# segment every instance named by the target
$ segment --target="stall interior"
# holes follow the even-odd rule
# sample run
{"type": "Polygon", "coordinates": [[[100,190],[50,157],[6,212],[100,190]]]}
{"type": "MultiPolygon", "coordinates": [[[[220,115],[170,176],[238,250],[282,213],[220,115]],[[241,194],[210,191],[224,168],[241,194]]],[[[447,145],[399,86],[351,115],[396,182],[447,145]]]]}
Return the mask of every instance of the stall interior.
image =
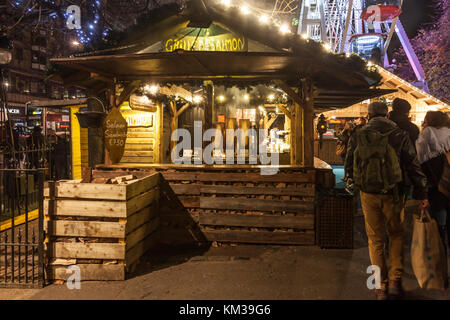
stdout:
{"type": "Polygon", "coordinates": [[[161,126],[164,142],[161,147],[163,155],[162,163],[174,163],[170,153],[178,141],[171,141],[171,137],[176,129],[184,129],[189,132],[191,140],[188,148],[179,149],[179,156],[185,159],[189,157],[193,164],[208,144],[203,141],[201,148],[197,149],[195,139],[196,130],[195,121],[201,121],[203,135],[207,129],[213,128],[217,130],[212,139],[214,146],[212,157],[225,163],[228,136],[233,132],[234,156],[238,157],[238,152],[244,152],[244,164],[259,164],[259,153],[255,155],[250,150],[254,145],[257,152],[261,150],[262,144],[268,154],[278,153],[280,164],[290,164],[290,117],[283,112],[288,113],[289,106],[292,102],[284,92],[274,86],[254,85],[241,88],[234,86],[200,84],[200,85],[185,84],[179,85],[167,85],[161,86],[149,84],[143,85],[130,97],[130,101],[122,105],[120,109],[122,115],[126,121],[128,129],[124,153],[120,163],[155,163],[154,158],[156,146],[156,133],[159,129],[160,117],[156,106],[159,101],[163,101],[163,122],[161,126]],[[243,136],[238,136],[238,128],[243,136]],[[220,142],[218,136],[222,138],[220,142]]]}

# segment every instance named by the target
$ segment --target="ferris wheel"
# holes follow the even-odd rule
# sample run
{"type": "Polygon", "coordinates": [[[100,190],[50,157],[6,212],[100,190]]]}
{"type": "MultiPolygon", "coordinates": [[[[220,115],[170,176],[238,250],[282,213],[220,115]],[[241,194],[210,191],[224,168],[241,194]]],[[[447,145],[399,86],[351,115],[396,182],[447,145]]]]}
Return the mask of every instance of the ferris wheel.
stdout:
{"type": "Polygon", "coordinates": [[[336,53],[356,53],[367,60],[386,68],[390,66],[388,54],[388,48],[395,33],[398,37],[417,79],[415,85],[428,92],[428,88],[423,70],[404,29],[399,17],[402,11],[403,0],[301,0],[299,19],[298,33],[313,40],[327,42],[336,53]]]}

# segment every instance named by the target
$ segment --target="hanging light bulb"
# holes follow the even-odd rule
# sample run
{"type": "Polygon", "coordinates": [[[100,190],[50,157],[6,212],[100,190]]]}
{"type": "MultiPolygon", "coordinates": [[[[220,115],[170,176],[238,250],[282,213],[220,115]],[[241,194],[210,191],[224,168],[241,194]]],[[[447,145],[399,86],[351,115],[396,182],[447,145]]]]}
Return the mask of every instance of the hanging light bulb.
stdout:
{"type": "Polygon", "coordinates": [[[219,103],[220,102],[224,102],[225,101],[225,97],[222,95],[218,96],[219,103]]]}
{"type": "Polygon", "coordinates": [[[273,101],[275,99],[275,95],[273,94],[269,94],[268,96],[268,100],[271,101],[273,101]]]}
{"type": "Polygon", "coordinates": [[[202,101],[202,97],[198,95],[195,95],[193,98],[193,102],[197,104],[201,102],[202,101]]]}
{"type": "Polygon", "coordinates": [[[245,101],[249,101],[249,95],[247,94],[246,93],[243,97],[245,101]]]}
{"type": "Polygon", "coordinates": [[[221,0],[222,5],[227,6],[225,7],[230,7],[231,5],[231,1],[229,0],[221,0]]]}
{"type": "Polygon", "coordinates": [[[258,106],[258,108],[260,111],[260,113],[261,111],[264,115],[266,111],[265,110],[263,106],[258,106]]]}
{"type": "Polygon", "coordinates": [[[269,17],[267,15],[263,14],[259,17],[259,21],[264,24],[267,24],[269,21],[269,17]]]}
{"type": "Polygon", "coordinates": [[[286,24],[284,24],[280,26],[280,32],[283,34],[289,33],[291,32],[289,26],[286,24]]]}
{"type": "Polygon", "coordinates": [[[249,8],[245,5],[244,5],[240,7],[240,11],[245,15],[249,14],[250,12],[249,8]]]}
{"type": "Polygon", "coordinates": [[[324,43],[323,46],[324,47],[326,51],[331,51],[331,45],[328,43],[324,43]]]}
{"type": "Polygon", "coordinates": [[[157,94],[157,93],[159,90],[159,86],[155,85],[148,85],[148,84],[144,86],[144,91],[145,91],[153,95],[157,94]]]}

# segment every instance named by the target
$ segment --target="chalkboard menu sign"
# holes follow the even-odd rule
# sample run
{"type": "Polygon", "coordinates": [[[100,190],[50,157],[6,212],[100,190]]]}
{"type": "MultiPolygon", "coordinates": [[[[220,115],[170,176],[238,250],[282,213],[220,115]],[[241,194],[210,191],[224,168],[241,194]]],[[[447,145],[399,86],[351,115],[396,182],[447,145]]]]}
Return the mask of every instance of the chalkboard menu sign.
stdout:
{"type": "Polygon", "coordinates": [[[119,108],[113,108],[109,113],[105,119],[103,124],[105,141],[105,146],[109,153],[110,160],[114,163],[118,163],[121,159],[124,153],[125,148],[125,144],[127,136],[127,123],[126,121],[118,109],[119,108]]]}

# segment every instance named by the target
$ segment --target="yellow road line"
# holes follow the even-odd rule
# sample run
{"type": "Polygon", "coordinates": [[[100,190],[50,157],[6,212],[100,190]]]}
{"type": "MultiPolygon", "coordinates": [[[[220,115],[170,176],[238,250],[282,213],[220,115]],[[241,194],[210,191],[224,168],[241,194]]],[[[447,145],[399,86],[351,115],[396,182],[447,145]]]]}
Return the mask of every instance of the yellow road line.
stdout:
{"type": "MultiPolygon", "coordinates": [[[[11,228],[12,225],[11,221],[13,220],[9,219],[2,222],[0,222],[0,232],[11,228]]],[[[20,215],[14,218],[14,224],[15,226],[20,225],[25,223],[25,214],[20,215]]],[[[39,215],[39,213],[38,209],[36,209],[28,213],[28,221],[31,221],[37,219],[39,215]]]]}

